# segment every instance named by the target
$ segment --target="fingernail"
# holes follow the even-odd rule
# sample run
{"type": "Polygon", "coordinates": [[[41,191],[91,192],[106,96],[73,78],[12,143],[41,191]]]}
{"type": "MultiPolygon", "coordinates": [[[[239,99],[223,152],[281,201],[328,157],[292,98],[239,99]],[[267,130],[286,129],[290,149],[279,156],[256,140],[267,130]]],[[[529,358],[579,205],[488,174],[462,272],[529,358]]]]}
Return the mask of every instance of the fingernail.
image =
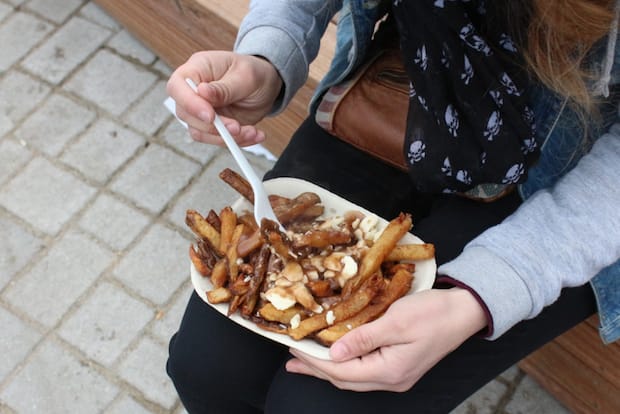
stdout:
{"type": "Polygon", "coordinates": [[[202,122],[210,123],[212,122],[211,118],[208,112],[204,111],[198,114],[200,120],[204,121],[202,122]]]}
{"type": "Polygon", "coordinates": [[[346,355],[346,347],[340,343],[336,342],[330,347],[329,352],[330,355],[333,360],[339,360],[345,357],[346,355]]]}

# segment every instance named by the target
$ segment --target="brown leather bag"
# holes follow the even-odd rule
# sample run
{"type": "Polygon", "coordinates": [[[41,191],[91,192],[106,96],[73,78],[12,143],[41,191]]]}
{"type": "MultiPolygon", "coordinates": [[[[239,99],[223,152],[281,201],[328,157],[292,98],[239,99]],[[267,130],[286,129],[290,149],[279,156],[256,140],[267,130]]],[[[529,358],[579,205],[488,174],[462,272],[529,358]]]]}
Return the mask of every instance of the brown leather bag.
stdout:
{"type": "MultiPolygon", "coordinates": [[[[317,109],[316,116],[317,123],[333,135],[367,153],[404,171],[408,170],[403,150],[409,101],[410,82],[403,65],[399,49],[387,49],[378,53],[356,72],[356,76],[344,83],[330,88],[323,98],[317,109]]],[[[500,198],[513,191],[516,186],[488,183],[479,185],[460,195],[477,201],[490,202],[500,198]]]]}
{"type": "Polygon", "coordinates": [[[316,120],[325,129],[333,135],[374,156],[402,170],[407,170],[403,150],[409,99],[409,80],[404,68],[400,51],[396,49],[387,49],[378,53],[356,72],[356,76],[345,83],[331,88],[326,93],[317,109],[316,120]]]}

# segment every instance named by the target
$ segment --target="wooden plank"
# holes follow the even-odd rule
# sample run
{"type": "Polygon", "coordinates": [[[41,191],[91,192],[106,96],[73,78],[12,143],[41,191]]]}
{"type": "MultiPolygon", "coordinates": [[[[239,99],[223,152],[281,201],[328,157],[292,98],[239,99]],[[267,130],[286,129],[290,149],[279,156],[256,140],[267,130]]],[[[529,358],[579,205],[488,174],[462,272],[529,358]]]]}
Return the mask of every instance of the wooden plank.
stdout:
{"type": "Polygon", "coordinates": [[[582,323],[532,354],[519,363],[520,368],[532,377],[555,397],[575,413],[610,413],[620,412],[620,344],[603,345],[599,338],[594,318],[582,323]]]}
{"type": "Polygon", "coordinates": [[[610,383],[601,377],[599,373],[569,352],[555,341],[538,350],[533,357],[529,357],[520,365],[524,370],[561,402],[574,412],[581,414],[616,413],[620,412],[620,393],[617,384],[610,383]]]}
{"type": "MultiPolygon", "coordinates": [[[[192,53],[202,50],[230,50],[233,46],[238,26],[247,11],[249,0],[134,0],[126,2],[111,0],[94,0],[104,9],[170,66],[174,68],[186,61],[192,53]]],[[[296,95],[287,109],[276,117],[266,119],[257,125],[266,132],[267,139],[265,147],[277,156],[287,144],[292,134],[307,115],[307,105],[318,82],[327,69],[335,47],[335,25],[331,24],[326,35],[321,44],[321,50],[318,57],[311,65],[309,79],[296,95]]]]}
{"type": "Polygon", "coordinates": [[[617,386],[620,393],[620,344],[616,343],[605,345],[602,343],[598,333],[597,327],[592,326],[589,322],[584,322],[568,332],[556,339],[556,342],[575,358],[581,361],[586,365],[596,371],[599,376],[606,381],[617,386]]]}

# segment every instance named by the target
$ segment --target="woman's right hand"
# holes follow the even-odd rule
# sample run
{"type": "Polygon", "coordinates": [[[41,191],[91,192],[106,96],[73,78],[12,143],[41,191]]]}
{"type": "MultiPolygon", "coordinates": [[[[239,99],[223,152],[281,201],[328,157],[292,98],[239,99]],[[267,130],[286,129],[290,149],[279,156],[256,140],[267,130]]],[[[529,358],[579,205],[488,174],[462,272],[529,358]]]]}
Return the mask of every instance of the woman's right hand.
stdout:
{"type": "Polygon", "coordinates": [[[266,60],[256,56],[242,55],[226,51],[205,51],[196,53],[174,71],[167,84],[167,92],[176,101],[176,115],[188,124],[190,134],[194,140],[217,145],[224,145],[213,125],[215,111],[220,115],[224,123],[240,145],[245,146],[262,142],[265,138],[264,133],[256,128],[255,124],[269,113],[282,87],[282,81],[274,66],[266,60]],[[191,79],[198,87],[197,93],[187,84],[186,79],[191,79]]]}

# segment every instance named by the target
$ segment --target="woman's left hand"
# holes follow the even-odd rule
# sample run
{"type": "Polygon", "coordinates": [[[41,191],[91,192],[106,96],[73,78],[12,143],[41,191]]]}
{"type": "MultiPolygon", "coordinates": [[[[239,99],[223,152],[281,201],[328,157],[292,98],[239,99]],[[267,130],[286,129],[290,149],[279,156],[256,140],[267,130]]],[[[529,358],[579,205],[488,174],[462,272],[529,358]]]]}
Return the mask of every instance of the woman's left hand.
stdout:
{"type": "Polygon", "coordinates": [[[331,346],[330,353],[331,361],[316,359],[296,350],[290,350],[295,357],[287,362],[286,368],[289,372],[309,375],[326,380],[341,389],[360,391],[383,390],[401,392],[408,390],[430,369],[446,355],[487,325],[487,319],[481,306],[469,291],[459,288],[443,290],[433,289],[406,296],[393,303],[384,315],[378,319],[352,330],[331,346]]]}

